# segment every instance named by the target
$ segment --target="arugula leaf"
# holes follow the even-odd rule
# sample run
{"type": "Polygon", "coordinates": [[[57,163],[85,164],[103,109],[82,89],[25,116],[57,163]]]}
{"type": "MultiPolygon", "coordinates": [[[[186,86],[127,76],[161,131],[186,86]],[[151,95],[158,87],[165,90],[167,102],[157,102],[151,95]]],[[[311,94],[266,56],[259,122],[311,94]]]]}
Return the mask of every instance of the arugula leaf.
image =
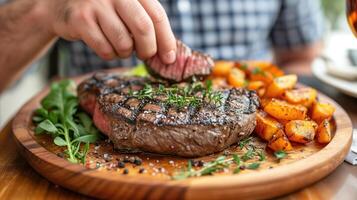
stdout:
{"type": "Polygon", "coordinates": [[[59,116],[59,115],[57,111],[52,111],[54,112],[50,112],[48,116],[48,118],[52,123],[56,124],[57,123],[59,119],[58,120],[59,116]]]}
{"type": "Polygon", "coordinates": [[[44,118],[39,116],[33,116],[32,119],[33,122],[38,123],[44,120],[44,118]]]}
{"type": "Polygon", "coordinates": [[[96,141],[100,138],[99,131],[96,129],[91,120],[85,113],[77,113],[78,99],[74,93],[74,82],[70,80],[64,80],[57,83],[51,84],[51,89],[49,93],[41,102],[41,107],[36,110],[33,120],[37,125],[35,129],[35,134],[40,134],[45,133],[49,134],[54,138],[53,142],[58,146],[63,146],[67,147],[64,153],[68,155],[67,159],[71,162],[76,163],[80,162],[84,163],[89,147],[89,143],[92,143],[96,141]]]}
{"type": "Polygon", "coordinates": [[[42,108],[39,108],[35,111],[36,115],[36,116],[40,117],[47,118],[48,114],[48,112],[46,109],[42,108]]]}
{"type": "Polygon", "coordinates": [[[58,146],[66,146],[67,144],[65,140],[59,136],[57,136],[56,138],[55,136],[54,143],[58,146]]]}
{"type": "Polygon", "coordinates": [[[39,124],[38,125],[39,128],[50,133],[55,133],[59,130],[57,128],[50,120],[47,119],[43,121],[39,124]]]}
{"type": "Polygon", "coordinates": [[[80,122],[83,126],[86,131],[90,131],[93,123],[91,118],[86,114],[82,112],[81,112],[77,114],[77,116],[80,122]]]}
{"type": "Polygon", "coordinates": [[[72,143],[77,142],[92,143],[96,142],[99,138],[99,136],[98,135],[94,135],[90,134],[91,135],[85,135],[78,137],[72,141],[72,143]]]}

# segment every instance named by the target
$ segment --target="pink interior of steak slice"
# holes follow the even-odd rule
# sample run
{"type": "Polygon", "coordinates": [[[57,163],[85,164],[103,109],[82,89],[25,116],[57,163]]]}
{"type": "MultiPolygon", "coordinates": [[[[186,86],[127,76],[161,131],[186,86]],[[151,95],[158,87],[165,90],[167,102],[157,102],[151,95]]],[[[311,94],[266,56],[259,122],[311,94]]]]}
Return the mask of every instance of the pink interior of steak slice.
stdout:
{"type": "Polygon", "coordinates": [[[193,51],[187,46],[181,42],[182,41],[177,40],[177,45],[176,60],[173,64],[166,65],[162,63],[158,55],[155,56],[146,61],[146,64],[150,67],[151,71],[157,74],[166,79],[173,80],[171,81],[179,82],[191,77],[197,75],[197,76],[208,75],[214,65],[213,59],[209,56],[201,53],[197,51],[193,51]]]}
{"type": "Polygon", "coordinates": [[[95,109],[93,115],[93,121],[96,127],[103,133],[107,135],[110,131],[111,130],[110,125],[110,121],[101,111],[97,102],[95,105],[95,109]]]}

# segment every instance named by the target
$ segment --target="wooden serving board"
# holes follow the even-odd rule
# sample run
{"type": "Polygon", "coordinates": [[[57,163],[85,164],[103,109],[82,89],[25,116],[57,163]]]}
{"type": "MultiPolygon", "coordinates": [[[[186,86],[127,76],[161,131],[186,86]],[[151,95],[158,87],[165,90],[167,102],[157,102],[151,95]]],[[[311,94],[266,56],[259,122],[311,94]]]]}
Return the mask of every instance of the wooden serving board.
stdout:
{"type": "MultiPolygon", "coordinates": [[[[188,159],[170,156],[162,156],[142,153],[133,155],[121,153],[113,150],[112,146],[107,140],[91,145],[86,165],[73,164],[57,155],[63,150],[52,145],[52,139],[47,136],[34,136],[32,120],[33,111],[39,107],[40,100],[48,93],[48,87],[26,103],[18,113],[13,122],[13,130],[16,142],[22,154],[36,171],[54,183],[74,191],[94,197],[116,199],[256,199],[276,197],[299,189],[315,182],[329,174],[342,162],[350,147],[352,136],[352,123],[345,111],[334,101],[323,94],[319,94],[319,100],[333,104],[337,108],[333,120],[336,129],[332,141],[325,146],[314,143],[307,145],[294,145],[294,151],[290,152],[285,159],[278,161],[270,152],[266,152],[266,159],[257,170],[243,170],[238,174],[233,174],[229,171],[217,173],[213,176],[195,177],[183,180],[172,180],[170,175],[184,168],[187,164],[188,159]],[[142,164],[138,166],[126,163],[129,174],[123,174],[124,169],[116,167],[119,159],[126,157],[136,156],[142,159],[142,164]],[[145,168],[145,173],[139,173],[140,168],[145,168]]],[[[232,146],[224,154],[235,153],[242,155],[246,151],[245,147],[241,150],[238,146],[232,146]]],[[[253,138],[252,144],[262,149],[266,148],[264,143],[258,138],[253,138]]],[[[198,160],[211,161],[224,152],[200,158],[198,160]]],[[[90,75],[73,78],[77,83],[90,75]]]]}

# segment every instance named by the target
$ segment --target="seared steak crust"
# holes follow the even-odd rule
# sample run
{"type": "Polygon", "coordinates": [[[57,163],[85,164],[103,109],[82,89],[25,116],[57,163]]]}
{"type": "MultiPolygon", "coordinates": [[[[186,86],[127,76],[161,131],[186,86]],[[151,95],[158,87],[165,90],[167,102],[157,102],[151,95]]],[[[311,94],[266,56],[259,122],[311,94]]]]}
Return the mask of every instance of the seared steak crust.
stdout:
{"type": "Polygon", "coordinates": [[[244,89],[232,89],[222,90],[223,98],[222,104],[218,107],[207,103],[205,103],[198,107],[187,107],[179,109],[164,103],[165,96],[159,97],[152,99],[138,99],[131,94],[131,91],[140,90],[147,82],[155,87],[159,85],[157,82],[144,78],[122,77],[98,74],[93,77],[85,81],[79,86],[78,91],[81,106],[86,110],[93,115],[94,122],[99,129],[111,139],[116,148],[123,150],[138,151],[142,151],[183,156],[188,157],[201,156],[224,150],[224,149],[243,138],[248,136],[254,130],[255,124],[255,112],[258,105],[258,99],[255,93],[244,89]],[[94,105],[88,103],[88,99],[94,99],[95,99],[94,105]]]}

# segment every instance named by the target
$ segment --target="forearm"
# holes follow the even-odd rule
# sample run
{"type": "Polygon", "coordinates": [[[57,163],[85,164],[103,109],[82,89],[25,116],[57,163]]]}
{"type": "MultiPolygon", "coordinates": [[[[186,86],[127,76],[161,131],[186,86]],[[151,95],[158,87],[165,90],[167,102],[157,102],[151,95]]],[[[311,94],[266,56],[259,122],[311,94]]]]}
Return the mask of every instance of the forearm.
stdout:
{"type": "Polygon", "coordinates": [[[56,38],[54,34],[52,34],[42,26],[45,9],[41,8],[40,2],[43,0],[16,0],[0,7],[0,72],[0,93],[25,70],[28,65],[45,51],[56,38]]]}
{"type": "Polygon", "coordinates": [[[299,47],[295,49],[291,50],[276,50],[274,51],[275,59],[275,63],[279,66],[280,66],[288,73],[292,73],[309,74],[311,71],[311,67],[310,67],[313,61],[316,57],[320,55],[322,47],[322,42],[318,42],[307,46],[299,47]]]}

